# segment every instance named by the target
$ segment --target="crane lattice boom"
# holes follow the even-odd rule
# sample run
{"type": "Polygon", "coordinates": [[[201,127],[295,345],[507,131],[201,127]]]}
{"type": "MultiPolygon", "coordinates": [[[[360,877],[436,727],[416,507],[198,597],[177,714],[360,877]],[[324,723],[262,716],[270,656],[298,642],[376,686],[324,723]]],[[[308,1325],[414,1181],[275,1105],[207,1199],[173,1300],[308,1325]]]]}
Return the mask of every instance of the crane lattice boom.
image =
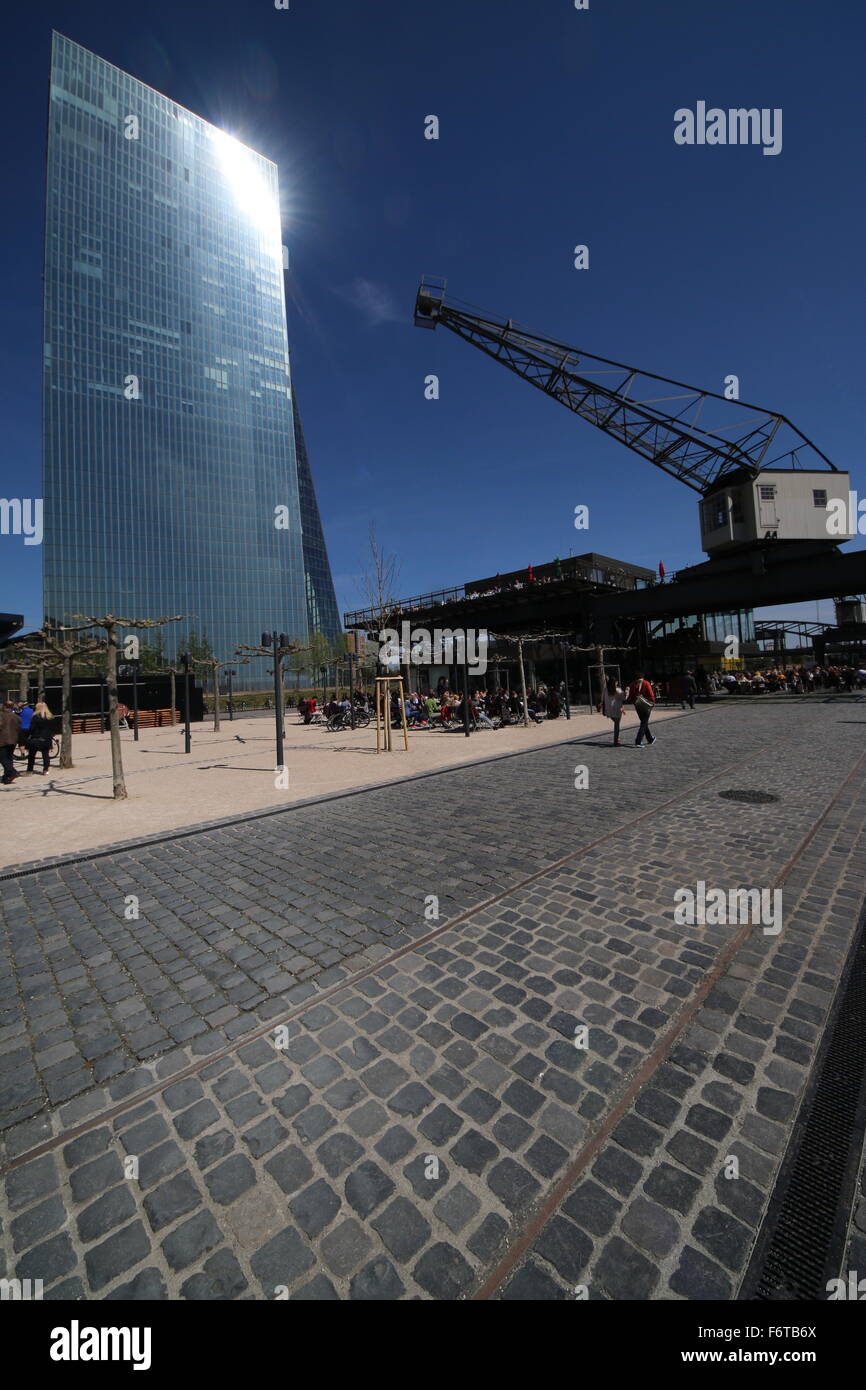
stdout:
{"type": "Polygon", "coordinates": [[[766,468],[836,469],[827,457],[783,415],[590,354],[524,330],[512,322],[472,312],[445,296],[445,281],[427,276],[421,281],[415,305],[415,324],[429,328],[443,325],[585,419],[703,495],[712,489],[722,477],[743,470],[753,477],[766,468]]]}

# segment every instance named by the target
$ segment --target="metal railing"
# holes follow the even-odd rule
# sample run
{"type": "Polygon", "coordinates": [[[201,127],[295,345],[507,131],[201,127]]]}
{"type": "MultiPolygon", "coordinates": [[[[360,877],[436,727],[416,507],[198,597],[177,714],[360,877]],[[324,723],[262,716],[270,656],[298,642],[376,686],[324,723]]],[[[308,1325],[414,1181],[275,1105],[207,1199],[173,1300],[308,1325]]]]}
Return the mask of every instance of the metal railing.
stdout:
{"type": "Polygon", "coordinates": [[[628,589],[632,587],[646,587],[647,581],[638,579],[625,570],[615,570],[587,564],[578,566],[572,559],[563,563],[563,573],[558,576],[538,574],[533,582],[505,576],[501,583],[482,588],[471,585],[456,586],[404,599],[394,600],[385,608],[368,608],[345,612],[343,616],[344,628],[376,628],[385,625],[384,614],[397,616],[430,609],[454,602],[470,602],[506,594],[546,588],[550,585],[566,584],[575,581],[611,589],[628,589]]]}
{"type": "Polygon", "coordinates": [[[396,615],[413,611],[437,607],[449,602],[462,601],[467,598],[464,586],[455,586],[406,599],[394,600],[380,607],[361,609],[343,613],[343,628],[380,626],[389,614],[396,615]]]}

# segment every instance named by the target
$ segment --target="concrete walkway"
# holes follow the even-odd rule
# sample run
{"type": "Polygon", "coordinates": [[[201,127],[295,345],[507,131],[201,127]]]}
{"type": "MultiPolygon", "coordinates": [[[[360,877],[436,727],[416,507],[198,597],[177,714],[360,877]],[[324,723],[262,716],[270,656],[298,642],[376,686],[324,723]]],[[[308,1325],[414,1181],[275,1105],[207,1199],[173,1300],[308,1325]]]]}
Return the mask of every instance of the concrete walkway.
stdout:
{"type": "MultiPolygon", "coordinates": [[[[411,731],[408,754],[394,731],[395,751],[377,754],[375,728],[331,734],[321,725],[304,726],[294,711],[287,715],[284,754],[289,787],[276,786],[274,717],[223,718],[220,732],[213,732],[212,721],[192,726],[192,751],[185,755],[183,728],[141,730],[138,744],[130,731],[121,731],[128,800],[114,801],[109,735],[76,735],[73,741],[74,769],[51,768],[47,776],[25,774],[11,786],[0,788],[4,833],[0,841],[0,868],[265,808],[289,805],[298,801],[539,746],[611,731],[609,719],[584,713],[538,725],[477,732],[466,739],[462,733],[433,730],[411,731]]],[[[623,721],[624,735],[639,722],[632,711],[623,721]]],[[[670,718],[671,711],[658,711],[655,720],[670,718]]]]}

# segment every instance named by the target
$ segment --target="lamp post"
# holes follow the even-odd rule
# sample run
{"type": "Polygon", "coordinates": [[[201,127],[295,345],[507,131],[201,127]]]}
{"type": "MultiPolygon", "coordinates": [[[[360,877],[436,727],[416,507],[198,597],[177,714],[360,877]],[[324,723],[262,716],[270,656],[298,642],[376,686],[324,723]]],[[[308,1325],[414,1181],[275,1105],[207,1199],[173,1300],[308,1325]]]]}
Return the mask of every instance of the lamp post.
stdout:
{"type": "Polygon", "coordinates": [[[282,691],[282,649],[289,647],[289,640],[285,634],[279,634],[275,631],[271,634],[263,632],[261,644],[263,648],[271,648],[273,653],[276,738],[276,764],[277,770],[282,770],[284,766],[283,734],[282,691]]]}
{"type": "Polygon", "coordinates": [[[185,652],[181,657],[184,680],[184,689],[185,753],[190,753],[191,749],[190,720],[190,655],[185,652]]]}
{"type": "Polygon", "coordinates": [[[322,665],[320,669],[322,680],[322,688],[323,694],[322,703],[323,709],[327,702],[326,680],[328,667],[326,665],[322,665]]]}
{"type": "Polygon", "coordinates": [[[233,721],[234,707],[232,688],[232,679],[235,673],[232,669],[227,669],[226,674],[228,690],[227,697],[227,706],[230,723],[233,721]]]}
{"type": "Polygon", "coordinates": [[[138,682],[139,660],[135,658],[131,663],[133,670],[133,723],[134,741],[139,741],[139,717],[138,694],[138,682]]]}
{"type": "Polygon", "coordinates": [[[570,707],[568,683],[567,652],[567,647],[564,638],[561,643],[561,649],[563,672],[564,696],[566,719],[570,721],[570,707]]]}

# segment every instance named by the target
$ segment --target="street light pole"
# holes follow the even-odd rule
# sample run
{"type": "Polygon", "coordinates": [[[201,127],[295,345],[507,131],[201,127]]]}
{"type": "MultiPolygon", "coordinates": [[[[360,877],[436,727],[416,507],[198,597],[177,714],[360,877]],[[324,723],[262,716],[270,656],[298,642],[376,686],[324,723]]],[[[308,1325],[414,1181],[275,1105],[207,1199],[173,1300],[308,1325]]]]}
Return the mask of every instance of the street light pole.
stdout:
{"type": "Polygon", "coordinates": [[[570,721],[570,707],[568,683],[567,652],[566,643],[564,639],[561,644],[561,650],[563,670],[564,696],[566,719],[570,721]]]}
{"type": "Polygon", "coordinates": [[[276,770],[281,771],[284,766],[282,692],[282,649],[289,646],[288,637],[275,631],[271,634],[262,633],[262,647],[272,649],[274,668],[274,694],[276,733],[276,770]]]}
{"type": "Polygon", "coordinates": [[[234,674],[233,670],[229,669],[226,672],[228,690],[227,703],[230,723],[233,720],[234,707],[232,689],[232,679],[234,674]]]}
{"type": "Polygon", "coordinates": [[[274,664],[276,736],[277,768],[282,771],[284,765],[283,732],[282,693],[280,641],[276,630],[273,634],[274,664]]]}
{"type": "Polygon", "coordinates": [[[185,652],[181,659],[183,667],[184,679],[185,753],[190,753],[191,749],[190,718],[190,655],[185,652]]]}
{"type": "Polygon", "coordinates": [[[139,741],[139,716],[138,693],[138,678],[139,660],[132,660],[133,674],[133,721],[134,741],[139,741]]]}

